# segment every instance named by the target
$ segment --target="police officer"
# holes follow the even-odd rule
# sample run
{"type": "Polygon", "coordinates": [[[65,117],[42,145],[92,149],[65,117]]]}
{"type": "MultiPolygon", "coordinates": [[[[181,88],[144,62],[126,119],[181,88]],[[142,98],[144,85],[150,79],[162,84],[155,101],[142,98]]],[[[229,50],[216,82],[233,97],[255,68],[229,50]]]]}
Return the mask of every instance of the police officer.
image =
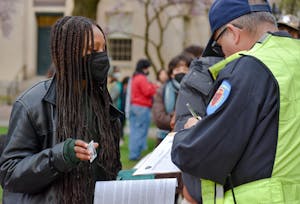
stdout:
{"type": "Polygon", "coordinates": [[[279,19],[277,23],[278,25],[278,29],[280,30],[284,30],[290,33],[293,38],[299,38],[299,31],[300,21],[297,17],[293,15],[288,14],[286,15],[282,15],[279,19]]]}
{"type": "Polygon", "coordinates": [[[300,42],[289,37],[288,33],[278,31],[274,17],[267,1],[233,0],[215,0],[209,12],[209,17],[212,35],[203,55],[224,55],[226,59],[209,68],[210,72],[215,80],[213,89],[214,93],[206,109],[206,114],[200,121],[190,118],[185,125],[186,129],[179,131],[175,136],[172,148],[172,161],[183,171],[201,179],[203,203],[223,202],[228,203],[299,203],[300,185],[300,123],[300,94],[299,72],[300,62],[300,42]]]}

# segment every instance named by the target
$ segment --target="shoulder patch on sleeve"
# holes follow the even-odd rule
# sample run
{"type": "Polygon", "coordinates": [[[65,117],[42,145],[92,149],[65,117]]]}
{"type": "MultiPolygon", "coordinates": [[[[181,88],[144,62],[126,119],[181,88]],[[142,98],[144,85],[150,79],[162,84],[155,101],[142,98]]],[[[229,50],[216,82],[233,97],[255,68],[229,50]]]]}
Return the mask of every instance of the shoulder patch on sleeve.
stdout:
{"type": "Polygon", "coordinates": [[[229,82],[226,80],[224,80],[215,93],[208,106],[206,111],[207,113],[207,115],[213,114],[218,108],[222,106],[222,105],[227,99],[229,95],[231,90],[231,86],[229,82]]]}

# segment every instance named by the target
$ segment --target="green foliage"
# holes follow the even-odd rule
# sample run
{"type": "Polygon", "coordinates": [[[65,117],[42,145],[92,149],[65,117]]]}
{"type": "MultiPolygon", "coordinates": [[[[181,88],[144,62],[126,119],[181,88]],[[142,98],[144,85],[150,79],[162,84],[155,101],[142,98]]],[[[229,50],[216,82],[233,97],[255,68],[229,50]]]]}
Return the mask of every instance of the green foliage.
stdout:
{"type": "Polygon", "coordinates": [[[72,14],[72,15],[79,16],[83,16],[96,20],[97,8],[97,6],[100,1],[101,0],[74,0],[74,8],[72,14]]]}

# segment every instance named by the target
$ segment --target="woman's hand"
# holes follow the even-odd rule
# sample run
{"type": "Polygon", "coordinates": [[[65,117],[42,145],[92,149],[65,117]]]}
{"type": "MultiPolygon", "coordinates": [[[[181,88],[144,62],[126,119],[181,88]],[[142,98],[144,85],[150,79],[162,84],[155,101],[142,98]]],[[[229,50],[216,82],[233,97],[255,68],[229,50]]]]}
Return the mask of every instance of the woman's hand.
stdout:
{"type": "MultiPolygon", "coordinates": [[[[77,158],[83,161],[87,161],[90,160],[92,152],[91,152],[87,149],[88,145],[89,144],[81,140],[77,139],[75,142],[74,150],[77,158]]],[[[97,143],[93,143],[95,149],[98,148],[99,144],[97,143]]]]}

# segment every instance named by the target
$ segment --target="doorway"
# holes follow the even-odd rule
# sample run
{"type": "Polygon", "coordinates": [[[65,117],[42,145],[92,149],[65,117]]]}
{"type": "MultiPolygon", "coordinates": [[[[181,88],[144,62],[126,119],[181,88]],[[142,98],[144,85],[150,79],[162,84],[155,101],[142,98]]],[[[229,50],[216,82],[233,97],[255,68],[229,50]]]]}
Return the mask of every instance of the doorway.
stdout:
{"type": "Polygon", "coordinates": [[[63,16],[63,14],[61,13],[37,13],[36,16],[38,28],[38,32],[37,55],[37,75],[45,75],[47,72],[51,64],[50,42],[50,37],[51,27],[57,20],[63,16]]]}

